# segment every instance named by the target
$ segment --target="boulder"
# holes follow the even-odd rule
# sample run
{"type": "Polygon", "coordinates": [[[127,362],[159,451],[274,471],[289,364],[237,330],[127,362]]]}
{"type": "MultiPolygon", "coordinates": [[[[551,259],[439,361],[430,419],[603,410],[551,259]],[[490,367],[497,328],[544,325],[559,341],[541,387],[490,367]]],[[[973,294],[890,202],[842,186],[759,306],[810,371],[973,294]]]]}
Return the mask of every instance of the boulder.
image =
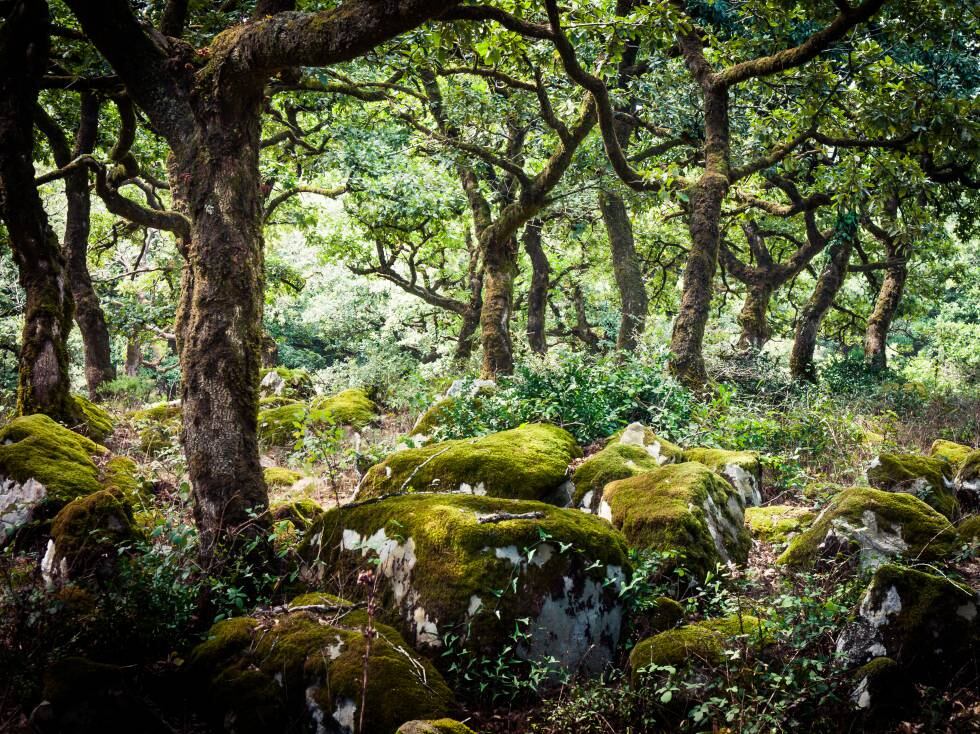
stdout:
{"type": "Polygon", "coordinates": [[[210,630],[209,639],[193,649],[187,664],[207,717],[233,734],[265,734],[270,731],[391,732],[408,719],[434,719],[454,713],[456,708],[451,692],[429,661],[412,654],[396,630],[377,622],[368,657],[366,691],[361,695],[367,639],[364,632],[369,620],[365,611],[324,607],[324,612],[311,610],[307,604],[306,609],[256,618],[242,617],[219,622],[210,630]],[[362,701],[364,720],[360,727],[362,701]]]}
{"type": "Polygon", "coordinates": [[[0,430],[0,545],[7,541],[20,526],[43,515],[49,518],[58,509],[71,500],[101,490],[99,469],[94,460],[108,454],[107,449],[57,423],[43,414],[17,417],[0,430]]]}
{"type": "Polygon", "coordinates": [[[182,410],[179,401],[157,403],[146,408],[133,412],[128,416],[137,424],[140,449],[145,456],[155,457],[172,448],[177,444],[181,431],[182,410]]]}
{"type": "Polygon", "coordinates": [[[956,529],[962,544],[976,544],[980,545],[980,516],[976,515],[962,519],[956,529]]]}
{"type": "Polygon", "coordinates": [[[283,488],[290,487],[304,477],[301,473],[289,469],[278,467],[268,467],[263,470],[264,479],[269,488],[283,488]]]}
{"type": "Polygon", "coordinates": [[[290,369],[282,366],[273,368],[264,368],[260,373],[260,397],[276,396],[297,399],[303,399],[311,397],[314,393],[312,378],[306,370],[300,369],[290,369]]]}
{"type": "Polygon", "coordinates": [[[810,508],[786,505],[771,505],[763,507],[748,507],[745,511],[745,522],[753,538],[769,543],[778,543],[782,544],[788,542],[789,538],[809,526],[817,515],[810,508]]]}
{"type": "Polygon", "coordinates": [[[423,440],[432,435],[436,429],[444,423],[450,414],[451,409],[457,404],[457,398],[447,397],[437,401],[418,417],[409,435],[423,440]]]}
{"type": "Polygon", "coordinates": [[[360,430],[377,419],[377,406],[363,390],[354,388],[343,391],[335,395],[319,399],[313,403],[313,409],[321,413],[327,421],[335,424],[348,426],[360,430]]]}
{"type": "Polygon", "coordinates": [[[666,465],[633,477],[606,484],[598,514],[621,530],[632,548],[679,552],[684,556],[680,564],[702,578],[718,564],[731,561],[742,563],[746,561],[751,541],[744,524],[743,496],[717,474],[697,461],[666,465]]]}
{"type": "Polygon", "coordinates": [[[119,492],[107,488],[71,501],[58,512],[51,525],[51,537],[41,564],[42,577],[49,588],[71,581],[92,579],[102,584],[113,575],[119,555],[119,547],[138,538],[131,508],[119,492]]]}
{"type": "Polygon", "coordinates": [[[397,729],[396,734],[475,734],[475,732],[464,724],[452,719],[438,719],[440,720],[420,721],[413,721],[407,722],[397,729]]]}
{"type": "Polygon", "coordinates": [[[946,440],[940,439],[933,442],[929,452],[929,456],[947,460],[952,466],[954,470],[959,468],[973,450],[970,446],[946,440]]]}
{"type": "Polygon", "coordinates": [[[290,401],[276,407],[261,409],[258,414],[257,432],[260,441],[267,446],[292,447],[296,440],[296,433],[300,428],[303,422],[310,419],[310,408],[306,404],[296,401],[290,401]]]}
{"type": "Polygon", "coordinates": [[[518,657],[543,662],[553,658],[566,669],[600,670],[616,655],[623,612],[619,591],[629,572],[625,541],[619,533],[594,516],[537,502],[507,500],[459,494],[417,493],[350,505],[330,510],[310,528],[299,550],[309,565],[309,574],[321,587],[349,578],[365,567],[375,567],[381,578],[379,608],[385,610],[386,621],[399,626],[408,641],[417,649],[435,654],[447,646],[494,659],[510,646],[518,657]],[[522,639],[513,639],[519,627],[522,639]]]}
{"type": "Polygon", "coordinates": [[[913,710],[917,705],[917,693],[907,674],[895,660],[887,657],[877,657],[856,669],[852,675],[854,686],[850,695],[850,700],[855,709],[862,712],[867,722],[884,724],[913,710]]]}
{"type": "Polygon", "coordinates": [[[859,606],[855,619],[845,627],[836,646],[849,665],[856,667],[882,657],[892,658],[900,669],[910,673],[917,682],[933,685],[945,685],[965,666],[975,670],[980,644],[980,596],[975,590],[940,576],[892,564],[884,564],[878,568],[859,606]]]}
{"type": "Polygon", "coordinates": [[[75,427],[79,432],[98,443],[102,443],[114,431],[114,422],[112,416],[103,408],[82,395],[72,395],[70,398],[79,421],[79,425],[75,427]]]}
{"type": "Polygon", "coordinates": [[[980,450],[972,450],[963,460],[959,467],[954,480],[954,488],[963,505],[973,510],[980,508],[980,450]]]}
{"type": "Polygon", "coordinates": [[[426,491],[483,495],[493,497],[547,501],[559,505],[568,505],[572,487],[567,475],[570,462],[582,454],[572,435],[560,428],[547,424],[527,424],[514,429],[476,438],[442,442],[395,452],[382,462],[370,468],[361,481],[357,496],[359,500],[412,491],[426,491]]]}
{"type": "Polygon", "coordinates": [[[808,569],[820,561],[832,560],[841,555],[854,558],[861,568],[873,568],[892,558],[903,556],[927,561],[945,559],[955,547],[956,534],[948,520],[915,496],[861,487],[847,489],[836,495],[809,528],[792,539],[788,547],[778,559],[777,563],[808,569]]]}
{"type": "Polygon", "coordinates": [[[758,454],[750,451],[732,451],[710,448],[693,448],[683,450],[683,461],[701,463],[721,475],[740,492],[746,506],[756,506],[762,503],[762,468],[758,454]]]}
{"type": "Polygon", "coordinates": [[[643,640],[636,645],[629,656],[629,667],[634,684],[650,666],[667,666],[680,667],[692,660],[715,666],[723,662],[725,649],[743,648],[744,644],[740,640],[747,642],[753,648],[761,649],[772,641],[760,619],[747,615],[726,617],[698,622],[656,634],[643,640]]]}
{"type": "Polygon", "coordinates": [[[333,425],[343,425],[359,430],[377,418],[375,405],[362,390],[350,389],[333,396],[317,399],[310,404],[292,400],[283,401],[275,406],[261,409],[258,415],[258,436],[263,443],[270,446],[291,446],[295,443],[297,431],[301,429],[304,423],[309,423],[316,427],[324,428],[333,425]]]}
{"type": "Polygon", "coordinates": [[[272,518],[275,523],[288,522],[298,531],[304,531],[324,513],[324,509],[317,503],[310,499],[302,499],[275,504],[271,508],[272,518]]]}
{"type": "Polygon", "coordinates": [[[913,454],[883,453],[874,460],[867,470],[867,480],[872,487],[893,492],[903,492],[917,496],[946,517],[952,519],[958,512],[958,503],[953,490],[952,467],[946,459],[939,457],[925,457],[913,454]]]}

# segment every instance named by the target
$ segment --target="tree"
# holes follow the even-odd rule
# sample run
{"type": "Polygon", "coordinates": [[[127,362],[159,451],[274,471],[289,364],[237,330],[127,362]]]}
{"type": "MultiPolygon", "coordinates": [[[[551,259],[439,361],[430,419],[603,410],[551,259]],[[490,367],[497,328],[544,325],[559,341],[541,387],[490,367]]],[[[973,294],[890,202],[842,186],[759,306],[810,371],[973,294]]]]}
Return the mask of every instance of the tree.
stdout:
{"type": "MultiPolygon", "coordinates": [[[[445,11],[455,2],[383,1],[358,0],[329,11],[293,12],[291,2],[260,2],[252,19],[219,33],[209,44],[199,49],[140,23],[125,0],[67,0],[85,33],[126,86],[128,94],[171,148],[170,183],[175,205],[187,221],[188,236],[181,245],[186,259],[177,324],[182,377],[184,443],[194,495],[194,510],[205,558],[214,556],[221,541],[258,534],[264,525],[253,517],[268,505],[256,438],[259,366],[261,361],[263,291],[262,200],[258,161],[265,84],[274,74],[299,66],[323,66],[357,58],[375,46],[445,11]]],[[[168,31],[180,24],[168,21],[168,31]]]]}

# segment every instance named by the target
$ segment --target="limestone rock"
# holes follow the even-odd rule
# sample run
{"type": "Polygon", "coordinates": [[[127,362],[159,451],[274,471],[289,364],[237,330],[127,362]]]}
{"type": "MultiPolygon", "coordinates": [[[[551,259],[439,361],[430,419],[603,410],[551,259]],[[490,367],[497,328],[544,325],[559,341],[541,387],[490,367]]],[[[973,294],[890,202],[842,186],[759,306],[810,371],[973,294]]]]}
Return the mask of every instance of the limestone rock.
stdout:
{"type": "Polygon", "coordinates": [[[303,369],[291,369],[281,366],[273,368],[263,369],[260,374],[260,396],[265,397],[273,396],[297,399],[303,399],[311,397],[314,391],[311,375],[303,369]]]}
{"type": "Polygon", "coordinates": [[[958,504],[953,490],[952,467],[946,459],[939,457],[926,457],[910,454],[882,453],[867,470],[867,477],[870,485],[879,489],[895,492],[903,492],[917,496],[946,517],[952,519],[958,511],[958,504]]]}
{"type": "Polygon", "coordinates": [[[407,722],[400,727],[395,734],[476,734],[468,726],[452,719],[439,719],[441,720],[419,721],[419,720],[407,722]]]}
{"type": "Polygon", "coordinates": [[[571,485],[567,478],[568,464],[582,453],[573,437],[561,428],[547,424],[527,424],[514,429],[477,438],[442,442],[395,452],[382,462],[370,468],[362,480],[357,496],[359,500],[404,492],[423,491],[470,494],[513,499],[534,499],[565,506],[570,501],[571,485]]]}
{"type": "Polygon", "coordinates": [[[836,495],[808,529],[792,539],[787,549],[778,559],[777,563],[809,569],[821,560],[831,560],[840,555],[854,558],[862,568],[873,568],[890,559],[900,556],[929,560],[945,559],[955,546],[956,534],[949,521],[915,496],[860,487],[847,489],[836,495]]]}
{"type": "Polygon", "coordinates": [[[745,563],[751,542],[744,524],[744,508],[742,495],[718,475],[699,462],[686,462],[679,464],[669,464],[631,478],[615,481],[606,485],[598,514],[622,531],[631,547],[683,553],[682,565],[697,575],[703,576],[721,562],[745,563]]]}
{"type": "Polygon", "coordinates": [[[732,451],[710,448],[691,448],[683,451],[683,460],[701,463],[721,475],[740,492],[745,506],[759,506],[762,501],[762,469],[758,454],[750,451],[732,451]]]}
{"type": "Polygon", "coordinates": [[[972,450],[963,460],[956,474],[954,481],[954,488],[963,505],[973,510],[980,508],[980,450],[972,450]]]}
{"type": "Polygon", "coordinates": [[[396,630],[382,624],[374,624],[378,635],[372,639],[368,665],[368,682],[364,700],[364,728],[359,727],[362,703],[362,677],[366,640],[363,630],[368,621],[365,611],[344,609],[320,612],[305,609],[261,618],[240,617],[219,622],[210,630],[209,639],[193,650],[187,664],[200,689],[202,702],[212,720],[234,734],[265,734],[271,731],[390,732],[409,719],[433,719],[452,714],[456,708],[450,690],[429,662],[412,654],[396,630]]]}
{"type": "Polygon", "coordinates": [[[808,527],[816,516],[814,512],[808,508],[788,505],[770,505],[763,507],[748,507],[745,511],[745,521],[753,538],[769,543],[786,543],[791,536],[808,527]]]}
{"type": "Polygon", "coordinates": [[[331,510],[312,526],[299,550],[324,588],[330,588],[331,579],[345,579],[377,558],[377,571],[383,578],[380,608],[386,611],[388,621],[399,626],[408,641],[419,650],[435,653],[443,649],[448,635],[456,636],[455,644],[478,655],[496,656],[508,645],[517,626],[530,636],[514,646],[519,657],[542,662],[552,656],[567,669],[600,670],[616,656],[623,610],[618,591],[630,572],[624,539],[606,523],[590,515],[537,502],[507,500],[458,494],[418,493],[355,504],[331,510]]]}
{"type": "Polygon", "coordinates": [[[958,469],[964,462],[973,449],[969,446],[946,440],[938,439],[931,446],[929,453],[930,456],[947,460],[952,466],[954,470],[958,469]]]}

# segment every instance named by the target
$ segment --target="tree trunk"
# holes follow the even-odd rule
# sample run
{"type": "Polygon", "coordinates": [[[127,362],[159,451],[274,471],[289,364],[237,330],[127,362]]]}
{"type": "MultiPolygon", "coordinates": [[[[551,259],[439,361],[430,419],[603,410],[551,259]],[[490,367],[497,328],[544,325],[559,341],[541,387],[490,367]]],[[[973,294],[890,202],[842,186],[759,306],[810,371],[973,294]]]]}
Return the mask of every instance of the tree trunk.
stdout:
{"type": "Polygon", "coordinates": [[[453,362],[459,366],[464,366],[469,360],[472,354],[476,332],[480,325],[481,315],[481,309],[478,304],[476,307],[468,310],[463,315],[459,333],[453,357],[453,362]]]}
{"type": "Polygon", "coordinates": [[[194,516],[200,531],[204,558],[230,553],[232,549],[216,547],[223,538],[241,543],[257,536],[265,524],[255,518],[269,503],[259,459],[257,436],[258,377],[261,359],[264,274],[261,200],[258,161],[261,88],[208,108],[202,103],[200,122],[205,128],[201,147],[191,149],[184,160],[175,161],[176,196],[191,220],[191,236],[187,245],[176,331],[182,371],[183,439],[194,498],[194,516]]]}
{"type": "Polygon", "coordinates": [[[873,311],[868,320],[864,340],[865,362],[874,370],[884,370],[887,365],[886,349],[889,330],[901,301],[908,273],[907,264],[903,263],[888,268],[881,284],[873,311]]]}
{"type": "Polygon", "coordinates": [[[645,329],[648,306],[648,300],[636,250],[632,226],[622,197],[614,193],[600,192],[599,205],[608,236],[612,257],[613,268],[621,301],[621,318],[616,347],[620,350],[635,351],[638,339],[645,329]]]}
{"type": "Polygon", "coordinates": [[[793,379],[817,382],[815,366],[813,361],[817,338],[823,318],[831,307],[845,279],[854,240],[853,232],[847,232],[838,226],[829,250],[829,258],[817,281],[815,288],[800,316],[797,324],[794,341],[790,357],[790,370],[793,379]]]}
{"type": "MultiPolygon", "coordinates": [[[[83,167],[68,174],[65,179],[67,207],[64,248],[70,285],[75,304],[75,320],[81,333],[85,362],[85,374],[89,395],[94,400],[98,398],[99,387],[115,378],[116,371],[111,358],[111,342],[106,320],[88,270],[87,251],[90,226],[90,202],[88,169],[83,167]]],[[[94,95],[84,94],[82,98],[80,123],[72,158],[91,152],[94,146],[97,128],[99,104],[94,95]]]]}
{"type": "Polygon", "coordinates": [[[741,330],[738,347],[743,350],[761,350],[772,336],[767,317],[768,309],[775,283],[764,282],[748,283],[744,304],[738,318],[741,330]]]}
{"type": "Polygon", "coordinates": [[[681,300],[671,339],[671,369],[683,383],[699,387],[708,381],[702,353],[703,338],[710,311],[713,278],[717,267],[722,204],[729,187],[729,167],[728,90],[723,86],[705,88],[704,93],[705,117],[705,171],[691,189],[689,196],[689,226],[691,245],[685,268],[681,300]]]}
{"type": "Polygon", "coordinates": [[[503,239],[488,238],[483,247],[485,270],[483,286],[483,302],[480,321],[482,336],[483,355],[481,374],[486,379],[495,379],[497,375],[510,374],[513,370],[513,351],[510,330],[510,319],[512,314],[513,286],[517,271],[517,237],[510,236],[503,239]]]}
{"type": "Polygon", "coordinates": [[[550,280],[550,263],[542,245],[542,225],[540,220],[532,220],[526,225],[523,238],[525,250],[529,257],[532,265],[532,275],[528,297],[527,332],[528,342],[532,351],[538,354],[545,354],[548,350],[545,336],[547,299],[550,280]]]}
{"type": "Polygon", "coordinates": [[[71,293],[67,287],[64,258],[55,233],[50,226],[34,181],[33,153],[34,137],[33,113],[38,95],[40,77],[46,65],[48,45],[48,6],[40,0],[22,0],[1,6],[0,27],[0,187],[0,216],[6,226],[14,259],[19,271],[19,280],[26,293],[25,316],[19,364],[18,411],[23,414],[44,413],[68,423],[74,423],[76,416],[69,390],[67,337],[70,330],[73,308],[71,293]]]}
{"type": "Polygon", "coordinates": [[[124,367],[124,372],[127,377],[136,377],[142,364],[142,347],[138,330],[134,329],[127,340],[126,356],[124,367]]]}

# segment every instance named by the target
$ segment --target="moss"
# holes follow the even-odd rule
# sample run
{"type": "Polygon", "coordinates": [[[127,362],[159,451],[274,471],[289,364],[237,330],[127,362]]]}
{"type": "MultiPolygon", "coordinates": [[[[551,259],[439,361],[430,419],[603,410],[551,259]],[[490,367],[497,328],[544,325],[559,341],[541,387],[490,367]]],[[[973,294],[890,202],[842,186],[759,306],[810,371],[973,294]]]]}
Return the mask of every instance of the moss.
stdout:
{"type": "Polygon", "coordinates": [[[959,491],[964,492],[967,496],[980,494],[980,450],[972,450],[965,458],[956,474],[954,484],[959,491]]]}
{"type": "Polygon", "coordinates": [[[452,719],[447,719],[443,719],[424,721],[417,720],[407,722],[398,728],[395,734],[475,734],[475,732],[464,724],[452,719]]]}
{"type": "Polygon", "coordinates": [[[315,568],[325,569],[334,578],[343,580],[364,567],[364,556],[383,552],[385,581],[378,604],[388,622],[397,624],[416,646],[439,648],[442,635],[452,632],[469,635],[462,643],[469,649],[496,656],[514,631],[518,619],[530,618],[532,641],[527,656],[552,654],[574,657],[591,648],[590,661],[605,650],[610,656],[619,634],[619,603],[616,580],[629,572],[624,538],[596,517],[575,510],[561,509],[540,502],[503,500],[480,496],[418,493],[332,509],[311,527],[298,552],[315,568]],[[539,630],[535,618],[558,604],[562,612],[552,629],[539,630]],[[480,523],[480,518],[503,512],[515,515],[533,513],[537,516],[480,523]],[[575,636],[558,626],[582,623],[575,636]]]}
{"type": "Polygon", "coordinates": [[[944,559],[953,550],[956,535],[948,520],[913,495],[855,486],[836,495],[810,528],[793,538],[786,550],[776,561],[781,564],[809,568],[822,558],[833,557],[840,553],[857,556],[862,565],[876,565],[888,556],[901,555],[926,561],[944,559]]]}
{"type": "Polygon", "coordinates": [[[297,402],[294,398],[283,396],[268,396],[260,398],[259,403],[260,409],[281,407],[281,406],[297,402]]]}
{"type": "Polygon", "coordinates": [[[722,476],[741,492],[746,504],[757,505],[761,503],[762,473],[761,464],[758,453],[747,451],[733,451],[711,448],[690,448],[683,451],[683,461],[701,463],[722,476]]]}
{"type": "Polygon", "coordinates": [[[962,543],[980,543],[980,516],[975,515],[966,518],[961,521],[957,527],[957,531],[962,543]]]}
{"type": "Polygon", "coordinates": [[[330,594],[322,592],[314,592],[299,595],[295,597],[288,602],[287,606],[291,609],[298,607],[312,605],[319,605],[331,607],[353,607],[353,603],[340,597],[330,594]]]}
{"type": "Polygon", "coordinates": [[[107,449],[84,437],[60,425],[45,415],[37,414],[16,418],[0,430],[0,473],[22,483],[32,478],[46,487],[49,501],[64,503],[80,496],[90,494],[101,489],[98,469],[92,458],[107,454],[107,449]]]}
{"type": "Polygon", "coordinates": [[[304,476],[300,473],[289,469],[278,467],[268,467],[264,469],[263,473],[266,484],[271,488],[279,488],[292,486],[304,476]]]}
{"type": "Polygon", "coordinates": [[[718,563],[729,559],[745,563],[751,539],[744,527],[742,499],[722,478],[697,461],[664,466],[632,478],[616,481],[606,486],[603,498],[613,525],[622,531],[631,547],[664,551],[677,550],[684,554],[683,565],[701,578],[718,563]]]}
{"type": "Polygon", "coordinates": [[[597,512],[605,485],[613,481],[630,477],[659,468],[660,463],[643,448],[638,446],[623,444],[617,441],[610,443],[603,449],[590,457],[575,470],[572,479],[574,485],[573,506],[597,512]]]}
{"type": "Polygon", "coordinates": [[[72,395],[71,399],[75,412],[82,420],[79,431],[96,442],[101,443],[114,431],[114,422],[111,416],[105,409],[80,395],[72,395]]]}
{"type": "Polygon", "coordinates": [[[140,450],[144,455],[152,457],[156,456],[175,445],[180,434],[182,410],[180,402],[161,402],[131,413],[130,417],[139,427],[138,437],[140,450]]]}
{"type": "Polygon", "coordinates": [[[810,482],[803,488],[802,493],[806,499],[818,502],[823,503],[831,499],[842,491],[848,488],[849,486],[837,483],[821,481],[810,482]]]}
{"type": "Polygon", "coordinates": [[[347,425],[359,430],[377,419],[377,407],[362,389],[349,389],[335,395],[318,400],[313,405],[314,409],[323,413],[328,421],[341,425],[347,425]]]}
{"type": "Polygon", "coordinates": [[[70,579],[78,579],[94,573],[104,577],[111,573],[118,554],[117,550],[120,545],[132,541],[137,537],[131,508],[121,495],[113,490],[102,490],[73,500],[58,512],[51,525],[51,534],[55,550],[52,566],[59,573],[63,570],[70,579]]]}
{"type": "Polygon", "coordinates": [[[700,622],[657,634],[638,643],[629,656],[629,665],[634,682],[638,674],[650,665],[681,667],[691,659],[713,665],[722,663],[725,649],[742,646],[738,641],[740,637],[753,648],[760,649],[771,643],[771,637],[766,631],[763,622],[758,618],[746,615],[740,616],[733,615],[728,617],[700,622]]]}
{"type": "Polygon", "coordinates": [[[144,482],[139,478],[139,467],[133,459],[123,456],[113,456],[102,468],[102,483],[105,488],[117,491],[131,503],[136,503],[145,499],[147,493],[144,482]]]}
{"type": "Polygon", "coordinates": [[[811,523],[816,514],[807,508],[785,505],[773,505],[764,507],[748,507],[745,512],[745,521],[753,537],[769,543],[786,543],[790,535],[797,533],[811,523]]]}
{"type": "MultiPolygon", "coordinates": [[[[354,706],[356,722],[361,701],[365,639],[361,626],[366,618],[351,619],[341,616],[320,616],[299,610],[264,621],[247,618],[223,621],[213,628],[210,639],[192,651],[189,661],[191,671],[203,684],[217,721],[235,721],[236,731],[253,732],[288,729],[292,725],[304,730],[322,715],[324,724],[331,723],[331,715],[346,704],[354,706]]],[[[364,731],[390,732],[407,719],[437,717],[452,713],[455,707],[451,693],[431,663],[406,653],[407,646],[393,628],[379,624],[369,654],[364,731]]]]}
{"type": "Polygon", "coordinates": [[[324,513],[323,508],[313,500],[307,499],[302,499],[274,505],[271,509],[274,522],[290,522],[298,531],[304,531],[324,513]]]}
{"type": "Polygon", "coordinates": [[[417,420],[409,435],[416,436],[430,436],[438,427],[442,425],[448,416],[450,410],[456,403],[456,398],[451,397],[447,397],[438,401],[424,412],[417,420]]]}
{"type": "Polygon", "coordinates": [[[676,627],[682,620],[684,616],[684,610],[680,603],[669,597],[659,597],[654,600],[653,610],[647,615],[647,619],[650,629],[655,632],[662,632],[676,627]]]}
{"type": "Polygon", "coordinates": [[[526,424],[518,428],[474,439],[448,441],[396,452],[369,470],[362,481],[358,496],[362,499],[408,491],[456,492],[461,490],[496,497],[545,500],[554,497],[565,482],[569,463],[582,454],[573,437],[561,428],[546,424],[526,424]]]}
{"type": "Polygon", "coordinates": [[[930,456],[944,459],[950,463],[955,470],[964,463],[968,456],[973,451],[972,447],[946,440],[940,439],[933,442],[929,452],[930,456]]]}
{"type": "Polygon", "coordinates": [[[175,401],[173,402],[162,402],[151,405],[143,409],[132,412],[129,417],[135,421],[140,422],[163,422],[172,420],[180,417],[182,413],[180,402],[175,401]]]}
{"type": "Polygon", "coordinates": [[[309,413],[309,407],[302,403],[294,401],[276,407],[260,410],[258,414],[258,437],[264,444],[272,446],[292,446],[295,441],[295,433],[309,413]]]}
{"type": "Polygon", "coordinates": [[[868,482],[874,487],[889,491],[913,493],[947,518],[952,518],[958,512],[958,503],[952,489],[952,467],[946,459],[939,457],[925,457],[912,454],[882,453],[867,471],[868,482]]]}
{"type": "Polygon", "coordinates": [[[279,366],[274,368],[263,368],[260,372],[260,381],[264,395],[273,394],[298,399],[310,398],[314,392],[311,375],[304,369],[292,369],[279,366]],[[270,373],[275,373],[282,381],[267,379],[270,373]]]}

